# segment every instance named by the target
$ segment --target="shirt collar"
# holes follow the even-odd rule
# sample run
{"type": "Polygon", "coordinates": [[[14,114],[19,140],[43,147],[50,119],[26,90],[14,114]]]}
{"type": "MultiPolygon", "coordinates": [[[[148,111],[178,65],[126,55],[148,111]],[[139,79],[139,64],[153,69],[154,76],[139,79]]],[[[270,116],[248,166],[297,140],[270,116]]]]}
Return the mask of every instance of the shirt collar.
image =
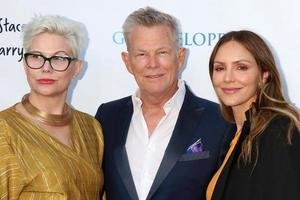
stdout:
{"type": "MultiPolygon", "coordinates": [[[[184,81],[179,79],[178,82],[178,88],[175,94],[166,102],[164,106],[164,110],[166,114],[170,112],[170,111],[174,106],[178,111],[180,110],[183,103],[186,91],[184,81]]],[[[142,104],[142,100],[140,98],[140,91],[138,90],[132,95],[132,99],[134,111],[136,111],[136,109],[141,109],[142,104]]]]}

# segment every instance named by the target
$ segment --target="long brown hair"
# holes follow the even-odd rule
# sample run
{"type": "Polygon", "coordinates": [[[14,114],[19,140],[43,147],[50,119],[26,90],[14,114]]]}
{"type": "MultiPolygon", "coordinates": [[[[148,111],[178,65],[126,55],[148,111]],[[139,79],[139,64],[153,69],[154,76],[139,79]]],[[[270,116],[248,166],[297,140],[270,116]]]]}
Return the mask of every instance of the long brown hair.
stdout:
{"type": "MultiPolygon", "coordinates": [[[[292,137],[295,129],[300,130],[300,115],[296,108],[293,106],[285,99],[282,84],[280,79],[280,75],[276,66],[274,57],[270,49],[261,37],[250,31],[243,30],[239,31],[231,31],[222,36],[214,48],[209,61],[209,71],[211,80],[212,80],[214,61],[219,48],[224,44],[230,41],[236,41],[242,45],[251,53],[260,69],[261,73],[268,72],[269,75],[264,85],[257,90],[257,97],[255,105],[250,108],[250,115],[251,125],[249,134],[243,142],[240,157],[247,163],[251,162],[251,153],[254,139],[263,132],[263,131],[268,125],[272,119],[279,115],[288,117],[290,121],[287,133],[287,140],[288,144],[292,144],[292,137]]],[[[232,108],[226,105],[221,101],[220,101],[222,113],[227,120],[234,123],[234,118],[232,108]]],[[[256,152],[258,152],[258,145],[256,145],[256,152]]],[[[257,160],[257,154],[256,156],[256,162],[257,160]]]]}

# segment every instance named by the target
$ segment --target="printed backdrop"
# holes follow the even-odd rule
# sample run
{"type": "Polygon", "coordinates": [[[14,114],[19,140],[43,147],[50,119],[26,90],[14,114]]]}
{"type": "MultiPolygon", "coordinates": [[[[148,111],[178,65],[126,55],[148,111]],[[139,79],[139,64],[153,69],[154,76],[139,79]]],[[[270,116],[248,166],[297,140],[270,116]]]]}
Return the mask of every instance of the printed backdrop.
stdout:
{"type": "Polygon", "coordinates": [[[28,22],[34,15],[47,14],[56,14],[63,15],[81,22],[85,24],[89,34],[89,44],[85,56],[85,67],[77,81],[73,82],[69,92],[68,101],[75,108],[94,115],[98,106],[102,103],[132,94],[137,87],[133,78],[126,70],[120,56],[121,52],[126,50],[121,27],[128,14],[141,7],[150,6],[173,15],[181,22],[182,32],[180,36],[183,46],[189,49],[189,53],[185,69],[182,73],[182,77],[197,95],[217,102],[217,100],[210,82],[208,71],[208,60],[213,47],[221,35],[227,31],[245,29],[257,32],[267,40],[275,55],[283,78],[286,94],[290,101],[300,108],[299,71],[300,41],[298,34],[300,33],[300,1],[296,0],[211,0],[207,1],[195,0],[184,1],[180,0],[131,0],[123,1],[112,0],[108,1],[100,0],[53,0],[49,1],[31,0],[12,0],[6,1],[2,0],[0,10],[0,110],[17,103],[29,89],[23,69],[22,58],[23,52],[21,40],[21,33],[22,25],[28,22]]]}

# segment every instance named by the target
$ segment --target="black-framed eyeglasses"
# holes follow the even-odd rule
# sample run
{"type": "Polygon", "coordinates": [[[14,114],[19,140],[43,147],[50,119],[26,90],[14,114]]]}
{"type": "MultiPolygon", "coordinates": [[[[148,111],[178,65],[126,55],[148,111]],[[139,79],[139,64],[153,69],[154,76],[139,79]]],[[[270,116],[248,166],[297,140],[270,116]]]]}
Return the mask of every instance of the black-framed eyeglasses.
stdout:
{"type": "Polygon", "coordinates": [[[39,69],[43,67],[46,61],[49,61],[51,67],[56,71],[62,72],[67,70],[73,60],[74,61],[78,59],[65,56],[56,56],[48,57],[48,58],[41,54],[35,53],[25,53],[24,55],[27,66],[32,69],[39,69]]]}

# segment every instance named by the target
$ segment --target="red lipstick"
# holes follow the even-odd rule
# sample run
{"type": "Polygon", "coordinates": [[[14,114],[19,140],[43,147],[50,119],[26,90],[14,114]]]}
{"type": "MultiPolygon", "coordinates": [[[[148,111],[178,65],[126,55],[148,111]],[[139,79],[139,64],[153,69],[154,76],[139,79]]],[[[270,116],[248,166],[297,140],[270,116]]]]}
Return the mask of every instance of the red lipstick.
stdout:
{"type": "Polygon", "coordinates": [[[54,79],[42,78],[44,79],[40,79],[36,80],[39,82],[37,83],[44,84],[52,84],[56,81],[54,79]]]}

